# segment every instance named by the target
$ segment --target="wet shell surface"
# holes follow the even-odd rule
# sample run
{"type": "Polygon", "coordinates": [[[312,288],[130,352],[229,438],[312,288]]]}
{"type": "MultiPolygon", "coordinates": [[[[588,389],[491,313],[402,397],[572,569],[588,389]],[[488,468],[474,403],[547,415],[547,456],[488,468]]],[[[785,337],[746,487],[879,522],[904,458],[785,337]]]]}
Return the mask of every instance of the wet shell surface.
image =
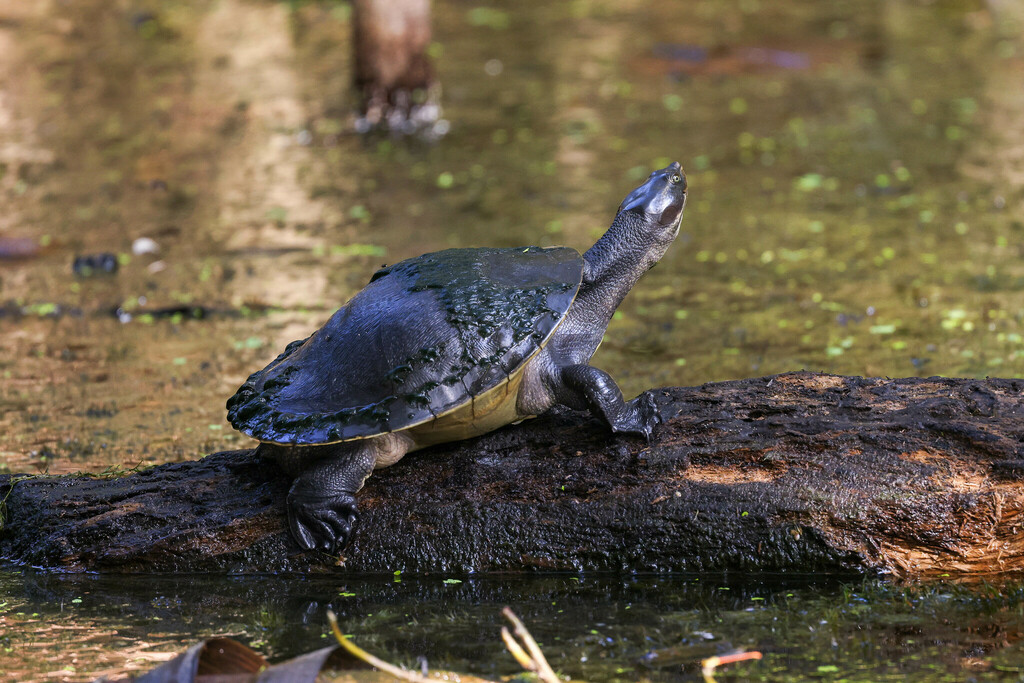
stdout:
{"type": "Polygon", "coordinates": [[[293,342],[267,367],[251,375],[227,404],[229,421],[238,431],[271,443],[311,445],[333,443],[407,429],[456,410],[515,376],[548,340],[569,309],[580,286],[584,259],[573,248],[514,247],[510,248],[451,249],[419,256],[379,270],[370,282],[309,338],[293,342]]]}

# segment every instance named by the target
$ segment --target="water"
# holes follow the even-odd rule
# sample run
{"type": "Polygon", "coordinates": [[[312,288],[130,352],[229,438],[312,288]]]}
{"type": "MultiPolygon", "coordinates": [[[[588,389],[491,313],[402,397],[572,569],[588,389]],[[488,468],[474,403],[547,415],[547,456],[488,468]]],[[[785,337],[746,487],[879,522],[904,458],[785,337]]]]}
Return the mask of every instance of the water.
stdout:
{"type": "Polygon", "coordinates": [[[878,582],[851,583],[824,576],[745,575],[657,576],[550,575],[542,577],[408,578],[257,576],[232,578],[55,576],[9,573],[0,577],[3,591],[19,595],[0,607],[5,651],[42,673],[33,676],[18,674],[8,680],[75,680],[87,672],[138,670],[170,657],[201,637],[229,634],[276,662],[330,644],[324,614],[329,607],[337,613],[342,631],[371,653],[415,670],[423,657],[430,668],[496,679],[517,673],[517,666],[500,641],[501,607],[511,605],[536,638],[554,669],[579,681],[700,681],[700,660],[737,649],[762,651],[762,661],[721,668],[719,680],[812,680],[1019,681],[1024,670],[1021,635],[1024,624],[1020,583],[900,587],[878,582]]]}
{"type": "MultiPolygon", "coordinates": [[[[97,471],[187,459],[215,450],[252,445],[224,422],[224,400],[289,341],[308,335],[382,264],[448,246],[558,244],[584,249],[607,227],[620,200],[650,171],[678,158],[689,173],[690,201],[678,242],[622,305],[594,362],[613,373],[629,396],[655,385],[686,385],[804,368],[858,375],[1020,375],[1024,363],[1024,270],[1020,256],[1024,167],[1021,20],[1011,3],[833,2],[550,3],[434,4],[435,53],[451,132],[439,143],[351,134],[347,5],[334,2],[0,2],[0,351],[0,472],[97,471]],[[120,258],[116,275],[75,276],[74,256],[105,252],[120,258]],[[134,256],[133,241],[154,239],[160,252],[134,256]]],[[[122,641],[108,640],[109,615],[40,627],[37,645],[80,652],[76,677],[130,660],[122,641]]],[[[203,631],[180,627],[178,641],[161,640],[140,624],[128,636],[174,646],[203,634],[251,631],[227,622],[189,597],[178,608],[207,620],[203,631]]],[[[8,575],[9,604],[28,604],[30,588],[8,575]]],[[[919,649],[912,654],[950,672],[945,653],[919,649]]],[[[837,593],[810,586],[807,599],[829,603],[837,593]]],[[[17,662],[38,662],[20,640],[17,662]]],[[[613,677],[586,667],[574,676],[613,677]]],[[[142,625],[151,609],[133,601],[142,625]]],[[[534,628],[555,617],[537,611],[534,628]]],[[[927,681],[926,663],[911,672],[927,681]]]]}

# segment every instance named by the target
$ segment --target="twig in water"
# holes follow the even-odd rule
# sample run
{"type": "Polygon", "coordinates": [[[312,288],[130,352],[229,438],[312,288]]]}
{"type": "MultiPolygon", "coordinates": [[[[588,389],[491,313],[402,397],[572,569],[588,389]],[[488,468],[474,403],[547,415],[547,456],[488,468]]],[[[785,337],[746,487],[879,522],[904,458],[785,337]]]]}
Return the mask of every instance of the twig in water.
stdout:
{"type": "MultiPolygon", "coordinates": [[[[504,642],[512,655],[523,668],[536,674],[543,683],[563,683],[551,668],[536,642],[522,623],[509,607],[505,607],[502,612],[513,626],[511,634],[507,627],[502,627],[501,634],[504,642]],[[514,638],[519,637],[522,645],[514,638]]],[[[342,634],[338,625],[336,615],[328,609],[327,617],[334,635],[341,647],[353,657],[377,669],[409,683],[437,683],[436,679],[394,666],[372,655],[358,647],[342,634]]],[[[479,683],[494,683],[481,678],[479,683]]]]}
{"type": "Polygon", "coordinates": [[[339,644],[351,655],[357,659],[371,666],[410,683],[437,683],[436,681],[411,671],[405,670],[390,664],[372,655],[358,647],[342,634],[338,625],[336,617],[332,610],[327,610],[327,617],[334,635],[339,644]]]}
{"type": "Polygon", "coordinates": [[[714,671],[717,666],[725,664],[748,660],[760,660],[762,657],[762,653],[758,651],[748,651],[727,655],[715,656],[702,660],[702,674],[706,683],[714,683],[714,671]]]}
{"type": "Polygon", "coordinates": [[[526,652],[515,640],[506,627],[502,627],[502,637],[506,645],[512,654],[525,669],[536,673],[543,683],[562,683],[550,666],[536,642],[522,623],[509,607],[505,607],[501,612],[513,627],[513,633],[525,644],[526,652]]]}

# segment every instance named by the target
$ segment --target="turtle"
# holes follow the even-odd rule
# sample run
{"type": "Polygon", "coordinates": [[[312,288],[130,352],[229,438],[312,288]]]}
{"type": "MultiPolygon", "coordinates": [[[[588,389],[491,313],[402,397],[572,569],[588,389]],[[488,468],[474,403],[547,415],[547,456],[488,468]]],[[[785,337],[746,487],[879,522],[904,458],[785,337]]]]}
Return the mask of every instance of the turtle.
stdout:
{"type": "Polygon", "coordinates": [[[429,253],[379,269],[369,282],[308,338],[290,343],[266,368],[252,374],[226,404],[231,426],[260,441],[255,454],[274,459],[293,480],[287,498],[288,526],[301,548],[336,553],[347,544],[357,519],[356,494],[374,470],[392,465],[409,452],[436,444],[470,438],[542,413],[557,404],[591,412],[614,432],[649,439],[661,419],[653,394],[646,392],[627,402],[611,375],[589,364],[618,305],[644,273],[659,261],[678,234],[687,194],[686,178],[678,162],[654,172],[622,202],[608,231],[583,254],[569,247],[459,248],[429,253]]]}

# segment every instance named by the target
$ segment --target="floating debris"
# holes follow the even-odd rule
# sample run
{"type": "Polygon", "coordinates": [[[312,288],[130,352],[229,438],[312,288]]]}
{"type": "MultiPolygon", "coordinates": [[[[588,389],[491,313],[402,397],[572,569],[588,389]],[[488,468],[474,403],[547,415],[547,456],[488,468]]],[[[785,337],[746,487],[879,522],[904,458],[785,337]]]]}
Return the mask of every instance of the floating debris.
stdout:
{"type": "Polygon", "coordinates": [[[751,64],[774,66],[778,68],[790,70],[805,70],[811,66],[811,59],[807,53],[755,47],[739,48],[738,55],[744,61],[751,64]]]}
{"type": "Polygon", "coordinates": [[[118,255],[108,252],[89,255],[79,255],[75,257],[72,266],[72,270],[75,275],[81,277],[89,277],[98,274],[113,274],[117,272],[119,267],[118,255]]]}
{"type": "MultiPolygon", "coordinates": [[[[225,680],[288,681],[292,683],[313,683],[324,670],[376,669],[408,683],[435,683],[439,680],[451,680],[478,683],[494,683],[488,680],[453,672],[436,672],[429,678],[425,659],[420,659],[421,673],[400,668],[376,657],[354,644],[340,631],[335,614],[328,609],[327,618],[338,645],[323,648],[272,666],[258,653],[233,639],[218,637],[202,640],[182,654],[136,679],[137,683],[190,683],[212,679],[225,680]]],[[[506,645],[523,668],[535,674],[541,683],[564,683],[551,668],[536,642],[513,612],[507,606],[502,613],[512,623],[512,633],[504,626],[500,632],[506,645]]]]}
{"type": "Polygon", "coordinates": [[[0,259],[7,260],[12,260],[30,258],[36,256],[43,250],[43,245],[31,238],[9,237],[0,237],[0,259]]]}
{"type": "Polygon", "coordinates": [[[170,319],[174,322],[185,319],[201,320],[207,317],[211,310],[201,305],[177,305],[158,308],[129,311],[123,307],[119,306],[112,310],[112,314],[122,323],[127,323],[135,319],[145,322],[151,322],[158,319],[170,319]]]}

